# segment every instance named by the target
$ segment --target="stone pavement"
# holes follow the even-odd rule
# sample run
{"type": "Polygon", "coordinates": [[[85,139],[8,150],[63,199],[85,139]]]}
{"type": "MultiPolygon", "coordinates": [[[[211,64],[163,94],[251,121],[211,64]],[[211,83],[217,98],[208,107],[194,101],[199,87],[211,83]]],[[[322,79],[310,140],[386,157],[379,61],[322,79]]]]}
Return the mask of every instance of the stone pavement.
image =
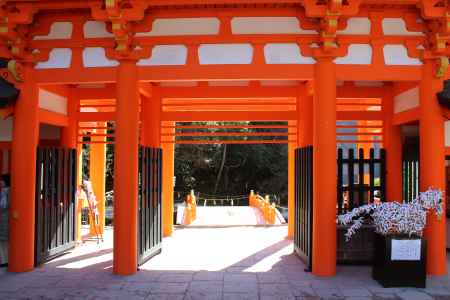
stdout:
{"type": "Polygon", "coordinates": [[[146,263],[136,275],[127,277],[112,275],[112,229],[107,230],[105,243],[98,245],[94,242],[87,242],[73,251],[31,272],[23,274],[12,274],[0,270],[0,299],[175,299],[355,299],[403,299],[407,300],[424,299],[450,299],[450,277],[429,278],[427,289],[400,288],[392,289],[384,289],[370,278],[370,268],[358,266],[338,267],[338,275],[333,278],[319,278],[303,271],[304,266],[293,253],[292,243],[284,238],[287,231],[286,226],[270,227],[244,227],[227,228],[189,228],[177,229],[172,237],[164,240],[163,253],[146,263]]]}

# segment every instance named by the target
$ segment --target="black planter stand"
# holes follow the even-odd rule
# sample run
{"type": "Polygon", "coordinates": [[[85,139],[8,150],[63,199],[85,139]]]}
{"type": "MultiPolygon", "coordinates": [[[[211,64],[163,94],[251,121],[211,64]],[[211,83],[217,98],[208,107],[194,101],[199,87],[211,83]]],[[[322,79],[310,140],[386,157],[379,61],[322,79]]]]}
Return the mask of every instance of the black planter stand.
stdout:
{"type": "Polygon", "coordinates": [[[414,239],[416,240],[420,240],[420,260],[392,260],[392,240],[412,240],[413,238],[402,236],[388,236],[388,237],[377,234],[375,234],[374,241],[374,251],[372,277],[384,287],[412,287],[425,288],[426,284],[426,241],[423,239],[414,239]]]}
{"type": "Polygon", "coordinates": [[[370,224],[365,224],[359,229],[358,233],[351,238],[348,242],[345,237],[345,234],[350,226],[348,225],[337,225],[337,263],[344,265],[372,265],[374,250],[373,240],[374,238],[375,226],[370,224]]]}

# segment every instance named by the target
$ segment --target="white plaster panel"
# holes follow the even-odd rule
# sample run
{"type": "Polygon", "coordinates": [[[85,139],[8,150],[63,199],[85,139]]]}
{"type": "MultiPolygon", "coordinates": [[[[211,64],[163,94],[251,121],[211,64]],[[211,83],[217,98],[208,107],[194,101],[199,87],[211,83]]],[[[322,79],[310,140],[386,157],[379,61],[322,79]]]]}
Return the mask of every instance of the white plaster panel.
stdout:
{"type": "Polygon", "coordinates": [[[231,20],[231,28],[233,34],[300,34],[298,33],[307,34],[317,34],[317,31],[313,30],[306,30],[302,29],[298,18],[294,17],[236,17],[231,20]]]}
{"type": "Polygon", "coordinates": [[[44,36],[36,36],[32,38],[35,40],[42,40],[63,39],[70,39],[72,35],[73,25],[71,22],[55,22],[51,24],[49,34],[44,36]]]}
{"type": "Polygon", "coordinates": [[[59,95],[55,94],[43,89],[39,89],[39,107],[43,109],[61,114],[67,115],[67,98],[59,95]]]}
{"type": "Polygon", "coordinates": [[[60,137],[60,127],[54,126],[47,124],[40,124],[39,131],[39,138],[41,139],[48,140],[52,140],[59,139],[60,137]]]}
{"type": "Polygon", "coordinates": [[[411,109],[419,106],[419,89],[420,88],[416,87],[405,91],[394,97],[394,112],[397,113],[411,109]]]}
{"type": "Polygon", "coordinates": [[[352,17],[354,18],[349,18],[347,22],[347,26],[344,30],[340,30],[336,32],[339,34],[348,35],[369,35],[371,31],[371,23],[369,18],[361,17],[352,17]]]}
{"type": "Polygon", "coordinates": [[[446,147],[450,147],[450,121],[446,121],[445,124],[445,145],[446,147]]]}
{"type": "Polygon", "coordinates": [[[220,21],[216,18],[172,18],[170,19],[156,19],[153,23],[152,29],[150,32],[136,33],[136,36],[166,36],[189,35],[216,35],[219,33],[220,21]]]}
{"type": "Polygon", "coordinates": [[[148,58],[142,59],[138,61],[137,65],[143,65],[141,66],[150,65],[185,65],[187,56],[187,50],[186,46],[182,45],[156,45],[152,50],[152,55],[148,58]]]}
{"type": "Polygon", "coordinates": [[[105,49],[101,47],[87,47],[83,49],[83,63],[84,67],[114,67],[119,65],[119,64],[117,60],[112,60],[106,57],[105,49]]]}
{"type": "Polygon", "coordinates": [[[424,34],[421,32],[412,32],[407,30],[405,21],[401,18],[384,18],[382,22],[383,33],[386,35],[398,35],[417,36],[421,36],[424,34]]]}
{"type": "Polygon", "coordinates": [[[44,62],[40,62],[34,67],[37,69],[43,69],[64,68],[69,68],[71,64],[72,52],[72,50],[68,48],[53,48],[49,53],[49,57],[48,61],[44,62]]]}
{"type": "Polygon", "coordinates": [[[348,52],[346,56],[335,59],[335,63],[338,64],[365,65],[370,65],[372,62],[372,47],[368,44],[351,44],[348,48],[348,52]]]}
{"type": "Polygon", "coordinates": [[[315,60],[310,57],[306,57],[301,54],[298,44],[290,43],[272,43],[265,45],[264,50],[265,60],[267,64],[314,64],[315,60]]]}
{"type": "Polygon", "coordinates": [[[199,60],[200,64],[206,65],[219,64],[250,64],[252,60],[253,54],[253,47],[249,44],[202,44],[198,49],[199,56],[199,60]]]}
{"type": "Polygon", "coordinates": [[[102,38],[113,37],[115,36],[111,33],[107,31],[105,22],[97,21],[88,21],[84,23],[83,28],[84,37],[87,38],[102,38]]]}
{"type": "Polygon", "coordinates": [[[14,118],[10,117],[6,119],[0,118],[0,141],[12,141],[13,129],[13,119],[14,118]]]}
{"type": "Polygon", "coordinates": [[[385,45],[383,49],[384,56],[384,60],[386,65],[422,65],[422,62],[418,59],[409,57],[408,54],[407,49],[405,46],[401,45],[396,45],[392,44],[390,45],[385,45]]]}

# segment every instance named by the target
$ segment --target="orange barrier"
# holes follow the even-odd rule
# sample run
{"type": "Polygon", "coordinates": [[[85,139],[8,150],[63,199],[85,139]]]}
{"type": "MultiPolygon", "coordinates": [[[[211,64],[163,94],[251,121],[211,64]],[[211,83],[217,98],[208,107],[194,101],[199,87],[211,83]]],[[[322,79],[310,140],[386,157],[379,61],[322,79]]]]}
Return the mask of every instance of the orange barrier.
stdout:
{"type": "Polygon", "coordinates": [[[190,225],[196,218],[196,210],[197,206],[196,201],[196,197],[194,193],[194,190],[191,190],[190,194],[186,196],[186,204],[183,223],[185,225],[190,225]]]}
{"type": "Polygon", "coordinates": [[[258,208],[261,212],[267,224],[271,224],[272,225],[276,223],[276,208],[275,203],[270,204],[270,200],[269,195],[266,195],[265,198],[264,198],[257,194],[255,194],[253,190],[251,190],[249,198],[249,204],[250,206],[258,208]]]}

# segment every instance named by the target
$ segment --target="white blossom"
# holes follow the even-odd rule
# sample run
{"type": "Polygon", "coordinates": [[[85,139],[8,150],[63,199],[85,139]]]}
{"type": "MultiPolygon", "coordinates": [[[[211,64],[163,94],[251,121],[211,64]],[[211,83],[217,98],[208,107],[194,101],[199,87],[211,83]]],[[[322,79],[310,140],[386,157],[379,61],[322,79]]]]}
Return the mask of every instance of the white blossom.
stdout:
{"type": "Polygon", "coordinates": [[[442,215],[443,211],[442,200],[442,191],[430,188],[425,192],[421,192],[418,197],[409,203],[387,202],[379,204],[371,204],[360,206],[345,214],[337,216],[337,223],[344,225],[351,225],[348,229],[345,235],[347,241],[351,239],[362,226],[366,218],[371,217],[375,226],[375,231],[380,234],[385,235],[392,235],[396,234],[412,236],[422,236],[426,222],[427,212],[433,210],[438,218],[442,215]]]}

